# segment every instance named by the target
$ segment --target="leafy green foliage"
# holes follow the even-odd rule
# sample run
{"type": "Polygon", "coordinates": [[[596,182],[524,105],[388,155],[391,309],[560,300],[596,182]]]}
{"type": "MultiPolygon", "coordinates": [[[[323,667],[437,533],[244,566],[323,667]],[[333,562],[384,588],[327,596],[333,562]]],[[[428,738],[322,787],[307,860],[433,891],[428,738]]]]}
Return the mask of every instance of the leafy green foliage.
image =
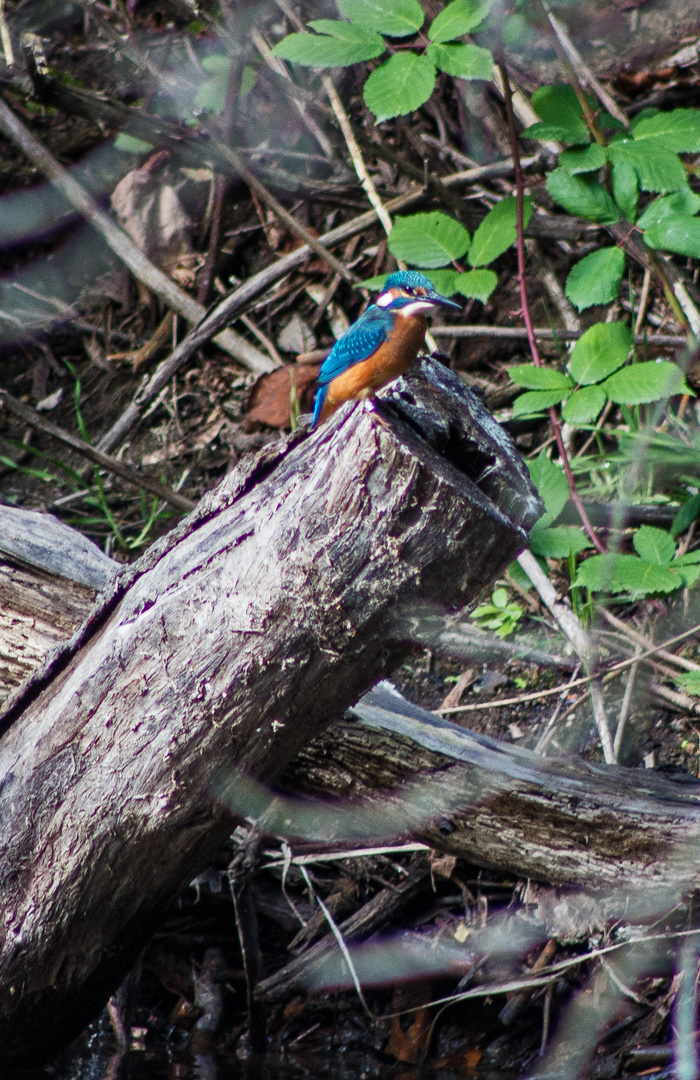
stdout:
{"type": "Polygon", "coordinates": [[[632,342],[632,335],[625,323],[598,323],[588,329],[575,344],[569,362],[569,370],[574,380],[580,384],[587,386],[605,379],[624,364],[628,356],[632,342]]]}
{"type": "Polygon", "coordinates": [[[518,385],[531,390],[568,390],[572,387],[571,379],[564,374],[552,368],[537,366],[533,364],[526,364],[511,368],[509,372],[512,381],[518,385]]]}
{"type": "Polygon", "coordinates": [[[485,303],[498,284],[498,277],[493,271],[484,269],[475,269],[455,276],[454,292],[468,298],[475,298],[485,303]]]}
{"type": "Polygon", "coordinates": [[[682,153],[700,151],[700,111],[695,109],[676,109],[670,112],[661,112],[651,117],[641,119],[634,127],[633,131],[635,140],[642,141],[649,140],[653,148],[657,144],[668,150],[682,153]]]}
{"type": "Polygon", "coordinates": [[[428,46],[425,56],[440,70],[449,75],[466,79],[477,79],[486,80],[490,79],[493,66],[493,58],[490,50],[468,43],[437,44],[433,43],[428,46]]]}
{"type": "Polygon", "coordinates": [[[683,533],[692,523],[700,513],[700,494],[696,494],[689,497],[675,516],[670,529],[671,535],[675,537],[683,533]]]}
{"type": "Polygon", "coordinates": [[[513,418],[535,415],[560,403],[568,396],[568,389],[559,389],[557,390],[535,391],[527,392],[516,399],[513,405],[513,418]]]}
{"type": "Polygon", "coordinates": [[[636,170],[626,161],[619,161],[613,166],[611,179],[613,198],[627,220],[634,223],[637,213],[639,187],[636,170]]]}
{"type": "Polygon", "coordinates": [[[573,554],[577,554],[586,549],[592,547],[590,540],[581,530],[572,526],[557,526],[548,528],[536,528],[532,531],[530,548],[534,554],[546,558],[567,558],[573,554]]]}
{"type": "Polygon", "coordinates": [[[153,144],[147,142],[124,132],[119,132],[115,138],[113,144],[116,149],[127,153],[140,154],[150,152],[154,149],[153,144]]]}
{"type": "Polygon", "coordinates": [[[700,218],[684,215],[672,215],[664,218],[656,224],[649,227],[644,234],[646,243],[655,248],[660,248],[683,255],[695,258],[700,258],[700,218]]]}
{"type": "MultiPolygon", "coordinates": [[[[479,225],[475,233],[468,255],[468,260],[471,266],[476,267],[482,266],[492,261],[508,249],[516,241],[516,197],[507,197],[496,204],[479,225]]],[[[526,228],[532,214],[532,204],[530,199],[525,199],[523,210],[523,223],[526,228]]]]}
{"type": "Polygon", "coordinates": [[[347,22],[321,19],[308,23],[317,34],[297,33],[291,34],[278,44],[273,51],[273,55],[303,65],[317,68],[328,67],[342,67],[379,57],[387,48],[382,37],[372,30],[347,22]]]}
{"type": "Polygon", "coordinates": [[[380,32],[390,37],[404,37],[412,35],[422,27],[425,17],[423,10],[417,0],[337,0],[337,5],[342,14],[351,22],[363,27],[380,32]]]}
{"type": "Polygon", "coordinates": [[[604,149],[596,143],[592,143],[584,148],[578,148],[563,150],[559,157],[559,165],[570,173],[575,174],[597,171],[606,165],[607,157],[604,149]]]}
{"type": "Polygon", "coordinates": [[[553,462],[542,452],[536,459],[526,461],[528,466],[532,480],[545,506],[545,512],[538,521],[536,527],[540,529],[545,528],[552,524],[559,516],[570,495],[568,484],[562,468],[553,462]]]}
{"type": "Polygon", "coordinates": [[[505,638],[515,630],[519,621],[522,617],[523,611],[519,605],[509,602],[508,593],[503,587],[492,592],[491,603],[480,605],[472,612],[471,617],[484,629],[494,630],[498,637],[505,638]]]}
{"type": "Polygon", "coordinates": [[[675,680],[682,690],[688,693],[696,696],[700,696],[700,671],[691,671],[675,676],[675,680]]]}
{"type": "Polygon", "coordinates": [[[673,537],[664,530],[649,526],[641,526],[633,538],[636,555],[626,554],[609,554],[592,556],[579,567],[575,584],[599,592],[628,593],[632,599],[655,594],[666,594],[694,584],[700,576],[700,550],[675,559],[676,548],[673,537]]]}
{"type": "Polygon", "coordinates": [[[637,223],[638,227],[642,229],[647,229],[659,223],[668,217],[679,216],[694,216],[700,209],[700,197],[687,188],[670,195],[658,198],[652,201],[640,216],[637,223]]]}
{"type": "Polygon", "coordinates": [[[431,41],[437,44],[448,42],[470,32],[480,24],[489,12],[493,0],[452,0],[432,22],[428,31],[428,35],[431,41]]]}
{"type": "Polygon", "coordinates": [[[586,175],[573,174],[568,169],[560,167],[548,174],[546,184],[547,190],[554,200],[571,214],[583,217],[595,222],[614,223],[619,219],[619,212],[611,196],[597,180],[586,175]]]}
{"type": "Polygon", "coordinates": [[[439,211],[397,218],[388,240],[388,246],[393,255],[415,266],[423,268],[434,268],[444,266],[463,256],[469,248],[470,236],[467,230],[456,220],[439,211]]]}
{"type": "Polygon", "coordinates": [[[617,404],[632,405],[647,404],[675,394],[692,392],[686,383],[681,369],[669,361],[651,362],[632,364],[618,371],[603,383],[603,388],[610,399],[617,404]]]}
{"type": "Polygon", "coordinates": [[[645,141],[640,142],[635,139],[621,139],[611,143],[607,150],[612,165],[623,162],[632,167],[637,175],[640,188],[645,191],[662,193],[675,191],[687,186],[687,176],[682,163],[676,154],[660,145],[645,141]]]}
{"type": "Polygon", "coordinates": [[[606,403],[607,395],[602,387],[595,385],[590,385],[574,391],[567,399],[562,409],[562,416],[565,421],[571,424],[576,425],[595,422],[606,403]]]}
{"type": "Polygon", "coordinates": [[[222,113],[225,107],[231,68],[231,59],[227,55],[214,54],[204,58],[201,62],[203,69],[213,77],[204,81],[199,88],[195,97],[194,104],[198,110],[218,115],[222,113]]]}
{"type": "Polygon", "coordinates": [[[586,127],[581,106],[572,88],[567,85],[552,85],[539,88],[531,97],[531,104],[535,112],[541,118],[541,123],[533,125],[523,132],[523,137],[542,140],[556,139],[573,144],[586,144],[590,142],[590,136],[586,127]]]}
{"type": "Polygon", "coordinates": [[[579,311],[594,305],[611,302],[617,296],[624,271],[625,259],[624,252],[618,247],[605,247],[586,256],[574,265],[568,276],[565,288],[566,295],[579,311]]]}
{"type": "Polygon", "coordinates": [[[374,113],[378,122],[411,112],[420,107],[430,96],[436,83],[436,70],[434,65],[427,57],[411,52],[403,52],[394,55],[370,75],[365,84],[363,94],[365,102],[370,110],[374,113]]]}

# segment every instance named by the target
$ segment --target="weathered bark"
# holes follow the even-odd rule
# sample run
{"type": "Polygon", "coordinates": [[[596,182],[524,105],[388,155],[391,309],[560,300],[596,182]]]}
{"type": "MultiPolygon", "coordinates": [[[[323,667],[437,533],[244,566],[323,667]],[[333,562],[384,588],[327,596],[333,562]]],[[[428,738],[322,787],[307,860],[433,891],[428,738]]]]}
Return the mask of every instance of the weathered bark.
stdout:
{"type": "Polygon", "coordinates": [[[212,784],[223,766],[234,766],[272,779],[304,744],[402,657],[407,649],[394,615],[428,599],[455,606],[475,599],[524,545],[526,528],[541,512],[528,475],[506,436],[455,376],[432,362],[387,393],[387,412],[348,407],[308,438],[300,432],[225,480],[186,521],[107,587],[81,631],[10,699],[0,723],[0,877],[3,899],[3,936],[0,948],[0,1061],[4,1066],[42,1060],[80,1029],[123,975],[171,896],[203,866],[230,829],[230,816],[211,799],[212,784]]]}

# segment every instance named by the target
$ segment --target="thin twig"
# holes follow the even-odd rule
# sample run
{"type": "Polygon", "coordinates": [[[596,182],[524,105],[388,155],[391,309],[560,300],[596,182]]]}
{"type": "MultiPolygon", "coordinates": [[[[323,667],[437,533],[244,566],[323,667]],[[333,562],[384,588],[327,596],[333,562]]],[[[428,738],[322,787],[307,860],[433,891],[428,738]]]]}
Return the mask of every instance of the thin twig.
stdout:
{"type": "Polygon", "coordinates": [[[178,509],[188,512],[194,508],[195,503],[148,476],[142,474],[113,457],[94,447],[49,421],[4,390],[0,390],[0,403],[26,423],[47,435],[53,437],[98,465],[121,477],[124,481],[140,489],[144,489],[159,497],[178,509]]]}
{"type": "MultiPolygon", "coordinates": [[[[516,340],[528,340],[528,330],[524,327],[509,327],[482,325],[435,325],[432,332],[436,336],[448,336],[464,338],[480,337],[516,340]]],[[[578,340],[585,331],[579,330],[554,330],[547,328],[531,328],[535,340],[548,341],[559,340],[564,342],[578,340]]],[[[657,334],[643,335],[637,334],[636,343],[677,348],[687,345],[687,337],[657,334]]]]}
{"type": "MultiPolygon", "coordinates": [[[[631,667],[627,681],[618,720],[613,746],[615,760],[619,761],[619,755],[625,728],[630,711],[633,690],[639,667],[639,663],[634,663],[631,667]]],[[[642,651],[641,647],[637,645],[636,656],[640,656],[642,651]]]]}
{"type": "MultiPolygon", "coordinates": [[[[655,647],[653,641],[614,615],[601,605],[596,609],[604,619],[627,637],[627,639],[647,650],[655,647]]],[[[694,662],[669,651],[664,647],[656,648],[656,654],[662,659],[687,671],[693,671],[700,670],[700,664],[694,662]]]]}
{"type": "Polygon", "coordinates": [[[572,66],[579,80],[592,91],[610,115],[616,118],[625,128],[629,128],[629,119],[606,89],[602,86],[583,59],[571,40],[564,26],[549,9],[548,4],[543,3],[550,24],[562,49],[572,66]]]}
{"type": "Polygon", "coordinates": [[[12,41],[5,11],[5,0],[0,0],[0,40],[2,46],[5,62],[8,68],[12,68],[15,62],[12,41]]]}
{"type": "MultiPolygon", "coordinates": [[[[126,232],[103,211],[85,189],[41,144],[5,103],[0,98],[0,129],[37,167],[103,238],[112,250],[138,279],[161,298],[166,304],[192,324],[197,324],[206,314],[206,310],[149,260],[126,232]]],[[[251,370],[260,373],[272,370],[274,366],[266,356],[233,331],[228,328],[217,336],[216,343],[251,370]]]]}
{"type": "MultiPolygon", "coordinates": [[[[501,74],[505,95],[506,110],[516,184],[516,209],[518,274],[522,312],[531,352],[535,366],[541,366],[541,361],[533,331],[528,302],[526,282],[523,214],[524,190],[510,84],[507,72],[504,65],[500,65],[501,74]]],[[[603,553],[605,549],[591,524],[577,490],[555,409],[550,407],[549,416],[562,464],[570,489],[572,500],[575,504],[587,533],[599,553],[603,553]]]]}

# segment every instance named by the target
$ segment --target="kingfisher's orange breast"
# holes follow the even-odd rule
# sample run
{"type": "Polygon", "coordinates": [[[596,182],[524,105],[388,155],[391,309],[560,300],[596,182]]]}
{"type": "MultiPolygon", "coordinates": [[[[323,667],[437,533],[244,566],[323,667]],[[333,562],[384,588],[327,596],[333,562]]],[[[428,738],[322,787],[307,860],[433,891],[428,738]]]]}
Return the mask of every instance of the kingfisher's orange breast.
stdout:
{"type": "Polygon", "coordinates": [[[353,365],[329,383],[320,419],[324,420],[345,401],[354,400],[382,387],[410,368],[424,342],[428,321],[421,315],[408,317],[398,316],[387,338],[371,356],[353,365]]]}

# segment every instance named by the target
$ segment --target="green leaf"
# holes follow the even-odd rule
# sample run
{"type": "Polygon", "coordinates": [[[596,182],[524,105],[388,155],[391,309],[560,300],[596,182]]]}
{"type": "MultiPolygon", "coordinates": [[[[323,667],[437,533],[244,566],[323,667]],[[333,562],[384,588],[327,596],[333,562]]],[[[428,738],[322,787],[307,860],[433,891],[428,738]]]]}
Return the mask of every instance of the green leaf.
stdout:
{"type": "Polygon", "coordinates": [[[128,153],[140,154],[149,152],[153,150],[152,144],[137,138],[124,132],[119,132],[115,138],[113,144],[115,149],[128,153]]]}
{"type": "Polygon", "coordinates": [[[428,31],[428,36],[434,43],[442,43],[451,41],[475,29],[484,19],[492,6],[493,0],[452,0],[432,22],[428,31]]]}
{"type": "Polygon", "coordinates": [[[700,109],[676,109],[670,112],[661,112],[652,117],[648,117],[638,122],[634,129],[634,139],[640,141],[648,139],[661,143],[666,149],[681,153],[700,152],[700,109]]]}
{"type": "Polygon", "coordinates": [[[470,238],[468,231],[456,220],[439,211],[397,217],[388,239],[389,249],[394,256],[418,267],[433,268],[444,266],[464,255],[469,248],[470,238]]]}
{"type": "Polygon", "coordinates": [[[498,277],[493,271],[485,269],[476,269],[457,275],[455,282],[455,292],[469,298],[474,298],[485,304],[498,283],[498,277]]]}
{"type": "Polygon", "coordinates": [[[582,149],[570,149],[562,151],[559,157],[559,166],[573,174],[584,173],[598,170],[606,165],[607,159],[604,149],[595,142],[582,149]]]}
{"type": "Polygon", "coordinates": [[[530,43],[534,35],[534,30],[530,23],[521,15],[516,13],[507,18],[502,30],[502,39],[504,46],[517,52],[522,52],[530,43]]]}
{"type": "MultiPolygon", "coordinates": [[[[217,115],[221,114],[225,107],[227,97],[230,67],[231,63],[230,59],[226,58],[228,63],[228,69],[221,71],[201,84],[195,96],[194,105],[199,110],[217,115]]],[[[209,56],[208,60],[212,61],[219,58],[209,56]]]]}
{"type": "Polygon", "coordinates": [[[228,76],[231,69],[231,58],[225,54],[212,54],[201,59],[201,66],[208,74],[215,75],[222,74],[228,76]]]}
{"type": "Polygon", "coordinates": [[[577,553],[592,546],[587,537],[578,529],[572,526],[561,526],[553,528],[534,528],[530,537],[530,546],[533,553],[546,558],[566,558],[572,553],[577,553]]]}
{"type": "Polygon", "coordinates": [[[574,265],[568,276],[565,288],[566,296],[580,311],[591,306],[610,302],[617,297],[625,265],[625,257],[622,249],[615,247],[606,247],[587,255],[574,265]]]}
{"type": "Polygon", "coordinates": [[[633,536],[633,545],[638,555],[648,562],[661,566],[667,566],[673,559],[675,552],[675,543],[671,535],[665,530],[646,525],[642,525],[633,536]]]}
{"type": "Polygon", "coordinates": [[[590,137],[585,124],[581,107],[573,89],[569,85],[556,84],[539,88],[531,97],[531,105],[545,127],[560,134],[555,135],[542,132],[535,134],[535,129],[541,125],[534,125],[523,133],[524,137],[549,139],[557,138],[570,143],[581,144],[590,142],[590,137]]]}
{"type": "Polygon", "coordinates": [[[251,65],[245,65],[241,73],[241,79],[239,89],[239,96],[242,98],[247,96],[253,88],[257,80],[258,72],[256,68],[251,65]]]}
{"type": "Polygon", "coordinates": [[[528,466],[532,480],[545,505],[545,512],[536,524],[538,529],[546,528],[556,520],[570,496],[569,486],[562,468],[553,462],[542,452],[536,459],[527,461],[528,466]]]}
{"type": "Polygon", "coordinates": [[[613,166],[619,162],[624,162],[630,165],[637,174],[641,190],[665,193],[674,191],[687,187],[687,174],[677,154],[667,150],[657,142],[649,140],[639,141],[632,139],[621,139],[611,143],[608,149],[608,154],[613,166]]]}
{"type": "Polygon", "coordinates": [[[300,33],[293,33],[278,43],[272,51],[272,55],[302,65],[316,68],[331,67],[344,67],[380,56],[386,48],[383,38],[378,34],[346,22],[326,20],[316,20],[310,25],[322,32],[316,34],[300,33]]]}
{"type": "Polygon", "coordinates": [[[547,175],[546,186],[547,190],[554,200],[570,213],[596,222],[615,223],[619,218],[619,213],[610,195],[600,183],[593,177],[572,174],[567,169],[558,168],[547,175]]]}
{"type": "Polygon", "coordinates": [[[644,236],[645,242],[652,247],[659,248],[695,258],[700,257],[700,218],[682,215],[674,215],[665,218],[645,231],[644,236]]]}
{"type": "Polygon", "coordinates": [[[680,393],[692,393],[686,383],[681,369],[669,361],[634,363],[618,371],[601,385],[609,398],[617,404],[631,405],[646,404],[680,393]]]}
{"type": "Polygon", "coordinates": [[[700,549],[696,549],[693,551],[689,552],[684,555],[680,556],[673,561],[673,567],[679,566],[687,566],[700,563],[700,549]]]}
{"type": "MultiPolygon", "coordinates": [[[[513,195],[498,202],[481,222],[476,231],[468,255],[468,260],[471,266],[478,267],[489,263],[506,251],[516,241],[516,200],[513,195]]],[[[530,198],[525,198],[523,209],[523,224],[526,229],[532,214],[532,204],[530,198]]]]}
{"type": "Polygon", "coordinates": [[[382,290],[387,280],[390,275],[387,272],[386,274],[378,275],[364,280],[357,285],[356,288],[367,288],[368,290],[378,292],[382,290]]]}
{"type": "Polygon", "coordinates": [[[552,368],[540,367],[533,364],[526,364],[507,369],[510,377],[514,383],[527,389],[540,390],[568,390],[573,385],[567,375],[552,368]]]}
{"type": "Polygon", "coordinates": [[[521,137],[539,141],[547,141],[554,140],[577,145],[581,145],[590,141],[585,125],[580,128],[562,124],[540,122],[534,124],[523,130],[521,137]]]}
{"type": "Polygon", "coordinates": [[[596,383],[610,375],[626,362],[632,343],[632,337],[629,329],[623,322],[598,323],[590,327],[575,344],[568,365],[570,373],[576,382],[585,385],[596,383]]]}
{"type": "Polygon", "coordinates": [[[508,595],[507,590],[503,588],[498,588],[492,594],[492,603],[496,608],[505,609],[508,604],[508,595]]]}
{"type": "Polygon", "coordinates": [[[574,585],[587,587],[593,591],[617,593],[628,592],[634,599],[655,593],[670,593],[681,587],[683,583],[681,576],[665,568],[632,555],[605,554],[593,556],[581,564],[574,585]]]}
{"type": "Polygon", "coordinates": [[[669,217],[683,215],[694,216],[700,209],[700,197],[693,192],[688,187],[670,195],[657,198],[650,203],[639,218],[637,224],[639,228],[646,229],[669,217]]]}
{"type": "Polygon", "coordinates": [[[673,677],[678,685],[686,692],[700,697],[700,671],[690,671],[673,677]]]}
{"type": "Polygon", "coordinates": [[[456,280],[461,275],[457,270],[450,269],[427,270],[426,275],[432,283],[436,290],[442,295],[448,297],[452,296],[457,291],[456,284],[456,280]]]}
{"type": "Polygon", "coordinates": [[[422,26],[425,18],[424,12],[417,0],[337,0],[337,5],[342,14],[353,23],[392,37],[403,37],[412,35],[422,26]]]}
{"type": "Polygon", "coordinates": [[[694,586],[700,577],[700,566],[695,565],[693,566],[681,566],[678,568],[678,572],[686,588],[690,588],[694,586]]]}
{"type": "Polygon", "coordinates": [[[493,69],[493,56],[490,50],[469,43],[458,43],[454,44],[430,44],[426,51],[426,56],[442,71],[449,75],[466,79],[473,79],[490,80],[493,69]]]}
{"type": "Polygon", "coordinates": [[[513,418],[528,415],[537,414],[561,402],[567,395],[567,389],[527,392],[516,399],[513,404],[513,418]]]}
{"type": "Polygon", "coordinates": [[[636,217],[639,192],[637,174],[634,168],[627,161],[619,161],[612,167],[612,188],[614,200],[627,220],[633,223],[636,217]]]}
{"type": "Polygon", "coordinates": [[[376,118],[378,122],[411,112],[420,107],[430,96],[436,83],[436,70],[434,64],[424,56],[420,56],[412,52],[402,52],[394,55],[385,63],[371,73],[365,84],[363,94],[365,102],[376,118]]]}
{"type": "Polygon", "coordinates": [[[606,402],[606,393],[598,386],[587,386],[574,392],[568,399],[563,407],[562,412],[563,419],[569,423],[575,425],[595,422],[606,402]]]}
{"type": "Polygon", "coordinates": [[[700,513],[700,492],[687,499],[674,518],[670,529],[671,535],[675,537],[683,533],[692,523],[700,513]]]}

